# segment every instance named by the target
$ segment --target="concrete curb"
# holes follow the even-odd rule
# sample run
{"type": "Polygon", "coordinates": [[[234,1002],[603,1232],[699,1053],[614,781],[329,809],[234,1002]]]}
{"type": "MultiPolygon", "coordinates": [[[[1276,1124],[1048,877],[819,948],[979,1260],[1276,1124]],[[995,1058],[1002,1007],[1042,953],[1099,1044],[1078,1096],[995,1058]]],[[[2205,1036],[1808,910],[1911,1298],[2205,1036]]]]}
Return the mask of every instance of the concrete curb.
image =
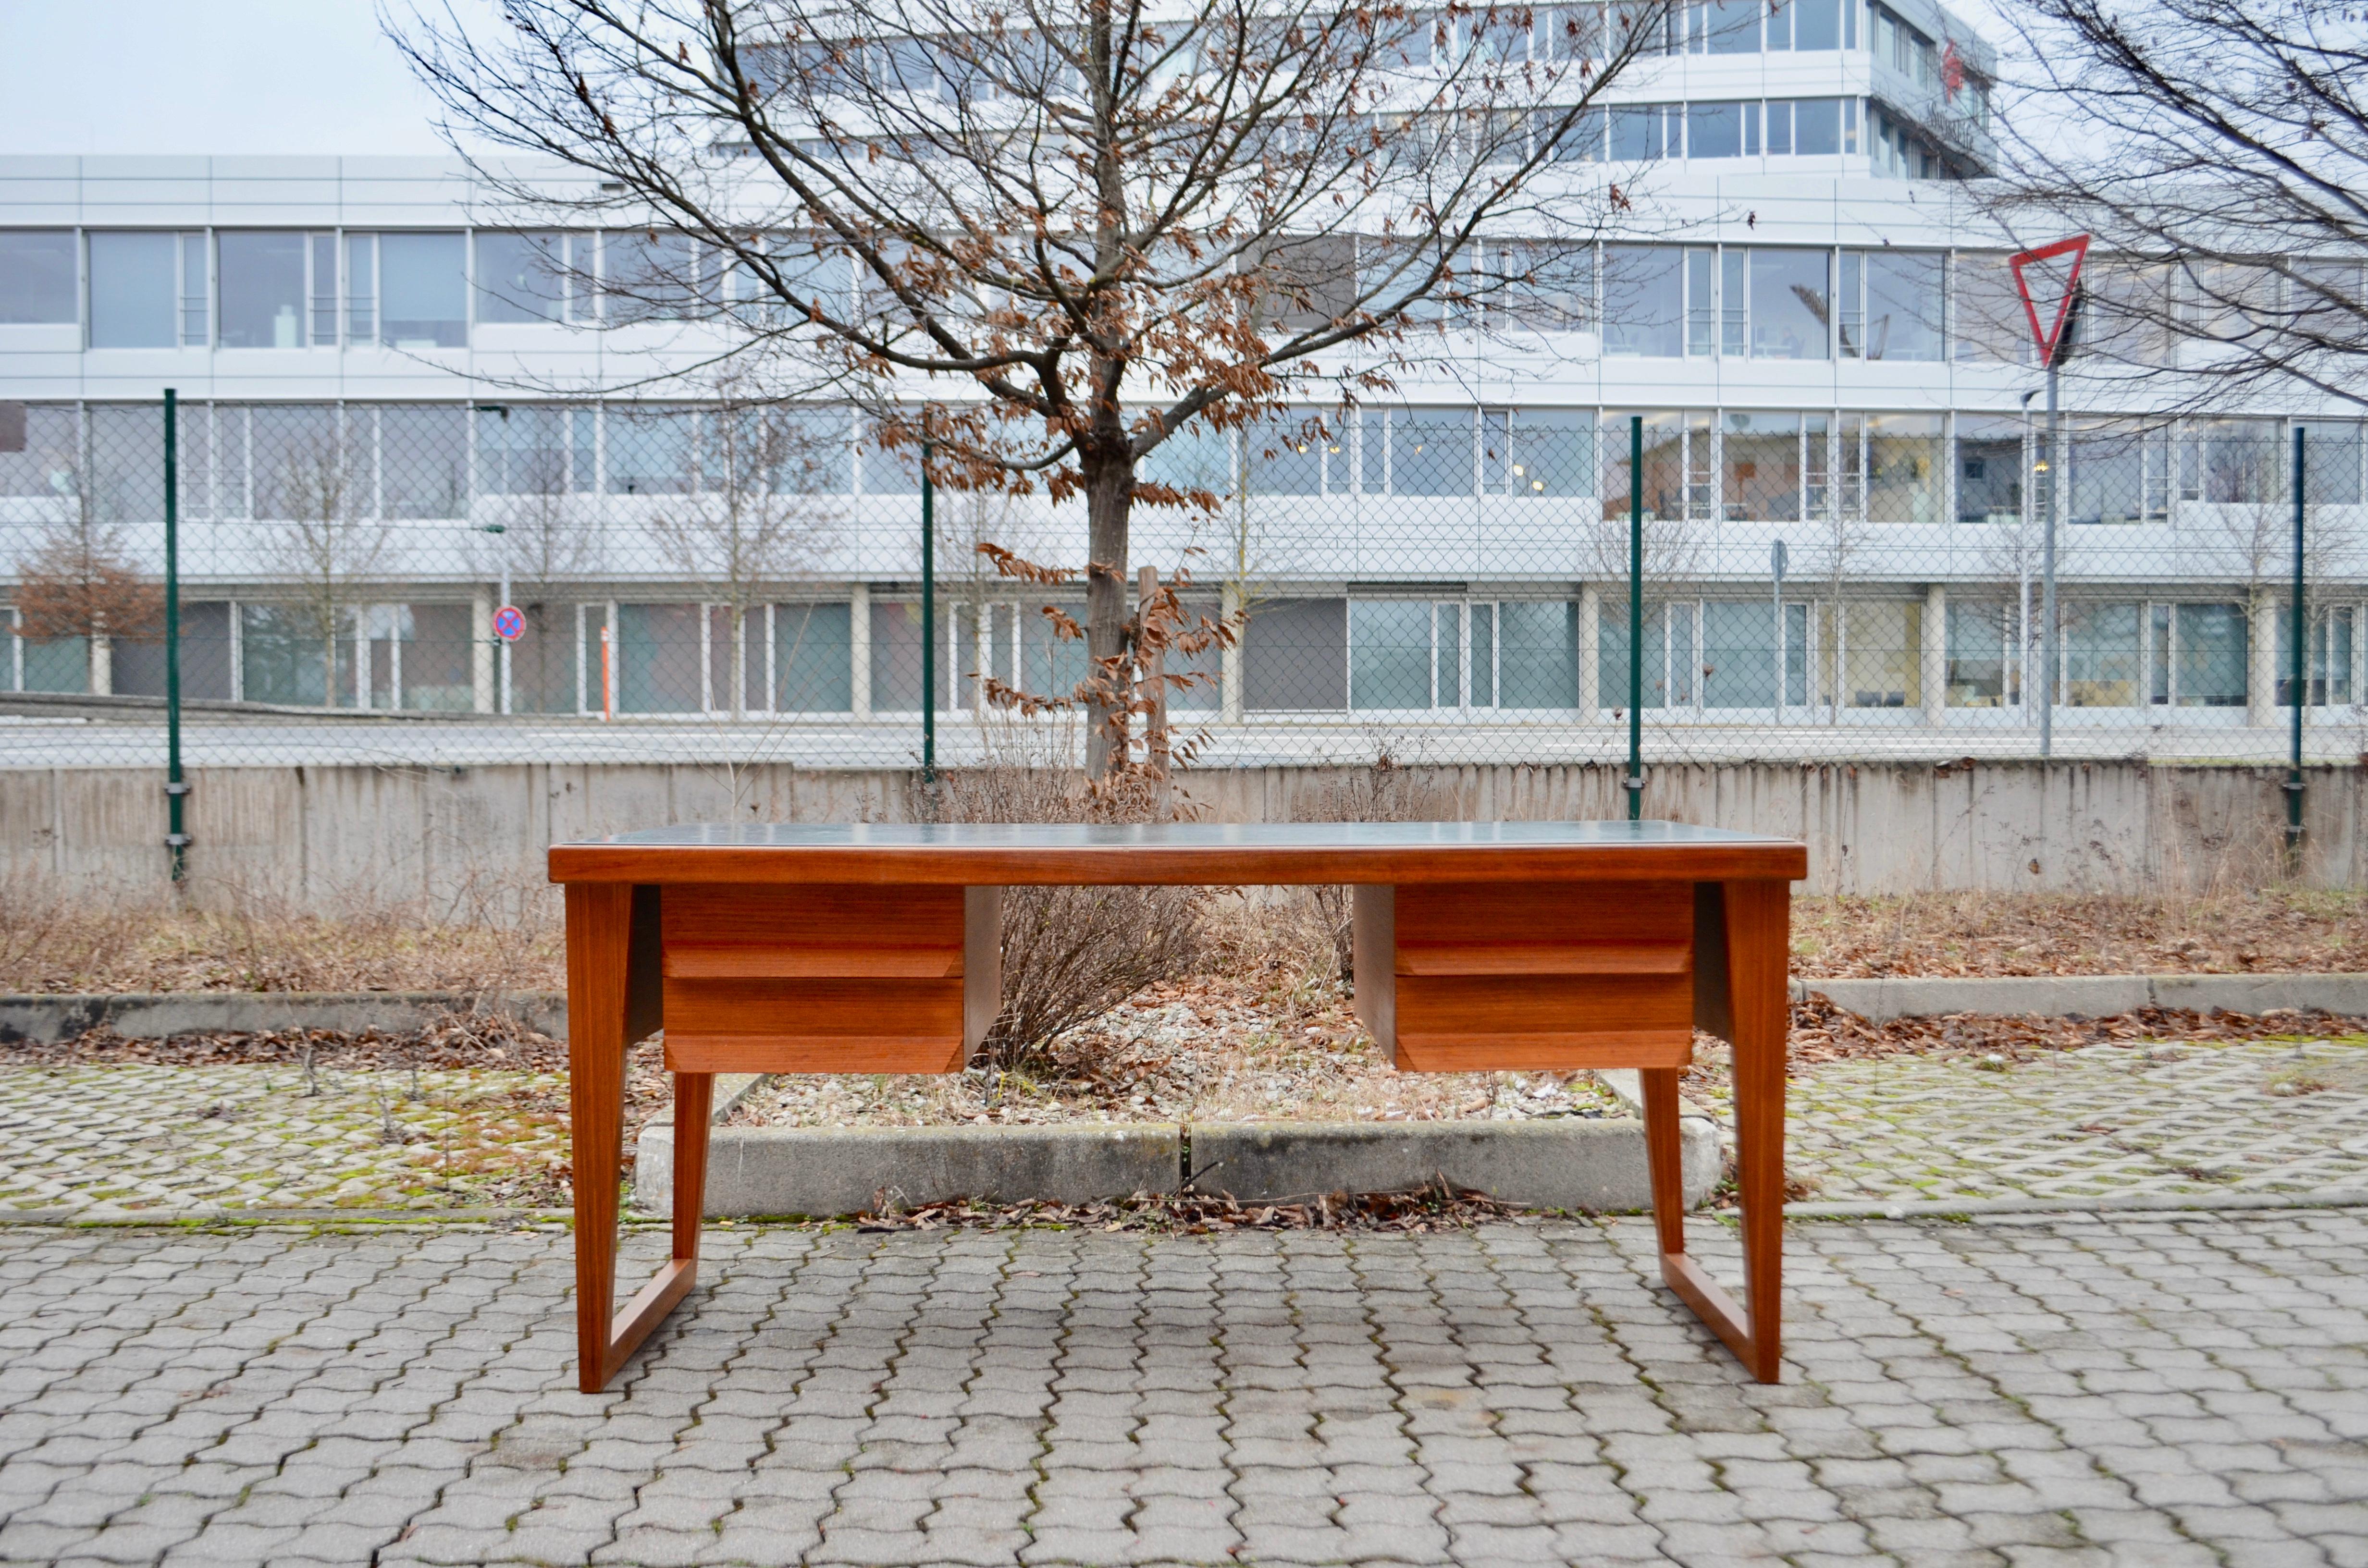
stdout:
{"type": "MultiPolygon", "coordinates": [[[[186,1032],[256,1032],[284,1029],[408,1029],[444,1011],[509,1015],[527,1027],[559,1040],[566,1037],[566,997],[559,993],[191,993],[0,995],[0,1041],[55,1042],[104,1025],[129,1038],[158,1038],[186,1032]]],[[[2368,1016],[2368,973],[2283,973],[2279,974],[2034,977],[1896,977],[1793,981],[1790,991],[1796,1002],[1814,992],[1873,1021],[1953,1013],[2103,1017],[2149,1006],[2260,1014],[2279,1009],[2318,1010],[2347,1016],[2368,1016]]]]}
{"type": "MultiPolygon", "coordinates": [[[[1248,1202],[1304,1199],[1333,1191],[1403,1191],[1443,1177],[1456,1187],[1477,1189],[1503,1201],[1541,1208],[1621,1212],[1649,1208],[1650,1193],[1642,1122],[1627,1119],[1560,1118],[1528,1121],[1196,1124],[1190,1131],[1196,1190],[1226,1193],[1248,1202]]],[[[1681,1124],[1681,1180],[1688,1208],[1701,1203],[1716,1185],[1721,1172],[1718,1130],[1707,1119],[1689,1119],[1681,1124]]]]}
{"type": "MultiPolygon", "coordinates": [[[[867,1210],[891,1188],[908,1205],[961,1198],[1081,1202],[1192,1189],[1254,1201],[1282,1201],[1331,1192],[1405,1191],[1440,1178],[1514,1203],[1550,1208],[1633,1211],[1650,1204],[1642,1126],[1634,1119],[1570,1118],[1528,1122],[1154,1124],[930,1128],[717,1128],[712,1138],[705,1213],[709,1218],[845,1214],[867,1210]]],[[[635,1202],[644,1210],[662,1213],[672,1206],[672,1125],[653,1122],[636,1142],[635,1202]]],[[[1721,1176],[1719,1134],[1708,1119],[1686,1119],[1681,1166],[1689,1206],[1706,1199],[1721,1176]]]]}
{"type": "MultiPolygon", "coordinates": [[[[918,1128],[717,1128],[712,1137],[704,1212],[710,1218],[796,1215],[825,1217],[870,1210],[884,1193],[909,1206],[966,1197],[1005,1202],[1031,1199],[1080,1202],[1175,1190],[1178,1183],[1184,1143],[1180,1128],[1167,1124],[918,1128]]],[[[658,1214],[671,1210],[674,1128],[666,1122],[645,1126],[636,1144],[635,1204],[658,1214]]]]}
{"type": "Polygon", "coordinates": [[[372,1028],[396,1032],[417,1028],[438,1016],[451,1012],[514,1017],[522,1026],[555,1038],[565,1038],[565,996],[549,993],[189,993],[0,995],[0,1042],[57,1042],[103,1026],[128,1039],[158,1039],[184,1033],[240,1033],[310,1029],[357,1031],[372,1028]]]}
{"type": "Polygon", "coordinates": [[[2319,1010],[2344,1016],[2368,1016],[2368,973],[2284,973],[2277,974],[2124,975],[2048,977],[1896,977],[1793,981],[1791,989],[1794,1001],[1818,992],[1838,1006],[1876,1023],[1901,1017],[1962,1013],[2106,1017],[2151,1006],[2258,1015],[2277,1010],[2319,1010]]]}

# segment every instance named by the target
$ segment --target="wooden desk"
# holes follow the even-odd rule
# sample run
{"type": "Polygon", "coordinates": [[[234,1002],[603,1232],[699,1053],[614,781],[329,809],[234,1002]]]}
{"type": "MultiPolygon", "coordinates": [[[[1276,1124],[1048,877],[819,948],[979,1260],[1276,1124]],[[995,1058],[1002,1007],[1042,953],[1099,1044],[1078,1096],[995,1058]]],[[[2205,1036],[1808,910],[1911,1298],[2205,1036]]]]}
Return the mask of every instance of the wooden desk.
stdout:
{"type": "Polygon", "coordinates": [[[714,1073],[957,1072],[996,1016],[1000,888],[1024,884],[1353,884],[1357,1012],[1406,1071],[1642,1069],[1646,1141],[1663,1277],[1763,1382],[1779,1378],[1789,882],[1806,874],[1804,845],[1669,822],[1148,826],[772,824],[659,829],[552,847],[549,874],[565,888],[581,1388],[598,1392],[695,1281],[714,1073]],[[1679,1170],[1678,1082],[1697,1025],[1732,1041],[1746,1284],[1739,1305],[1686,1254],[1679,1170]],[[661,1028],[677,1092],[672,1262],[612,1316],[626,1046],[661,1028]]]}

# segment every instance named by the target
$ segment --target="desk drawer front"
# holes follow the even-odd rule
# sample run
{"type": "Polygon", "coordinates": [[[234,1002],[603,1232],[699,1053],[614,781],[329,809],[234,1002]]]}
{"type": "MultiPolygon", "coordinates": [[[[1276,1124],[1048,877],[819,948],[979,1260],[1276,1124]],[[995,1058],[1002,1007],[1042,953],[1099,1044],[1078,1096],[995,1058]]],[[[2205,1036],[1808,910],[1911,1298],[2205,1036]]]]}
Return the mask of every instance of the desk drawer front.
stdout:
{"type": "Polygon", "coordinates": [[[959,1069],[964,1056],[965,889],[956,886],[892,887],[821,885],[670,886],[663,894],[662,947],[667,1062],[677,1072],[942,1072],[959,1069]]]}
{"type": "Polygon", "coordinates": [[[1693,1000],[1693,890],[1691,882],[1585,882],[1555,884],[1412,884],[1397,888],[1390,901],[1392,924],[1386,1016],[1397,1066],[1410,1071],[1443,1071],[1679,1065],[1690,1059],[1693,1000]]]}

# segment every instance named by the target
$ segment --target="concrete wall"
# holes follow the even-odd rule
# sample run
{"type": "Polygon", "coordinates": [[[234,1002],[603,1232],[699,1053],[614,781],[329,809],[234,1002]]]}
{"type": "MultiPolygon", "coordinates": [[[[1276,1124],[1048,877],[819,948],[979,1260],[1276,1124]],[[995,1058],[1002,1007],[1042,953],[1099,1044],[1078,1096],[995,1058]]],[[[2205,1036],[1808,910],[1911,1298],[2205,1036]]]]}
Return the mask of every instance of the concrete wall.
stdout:
{"type": "MultiPolygon", "coordinates": [[[[2277,878],[2284,809],[2280,769],[2112,762],[1660,765],[1650,769],[1645,814],[1802,837],[1811,846],[1810,892],[1891,892],[1938,888],[2164,890],[2248,885],[2277,878]]],[[[543,851],[551,842],[676,822],[902,820],[913,815],[918,778],[905,771],[814,771],[779,766],[730,770],[693,765],[227,768],[195,772],[189,807],[192,873],[200,897],[263,894],[318,907],[347,902],[511,900],[543,882],[543,851]]],[[[101,890],[154,891],[165,874],[165,803],[160,769],[0,769],[0,875],[47,873],[101,890]]],[[[1625,812],[1617,765],[1395,768],[1377,790],[1401,817],[1616,818],[1625,812]]],[[[1374,773],[1356,768],[1274,767],[1192,774],[1188,788],[1214,821],[1355,815],[1377,792],[1374,773]]],[[[2315,885],[2354,886],[2363,879],[2362,782],[2356,766],[2310,768],[2303,880],[2315,885]]]]}

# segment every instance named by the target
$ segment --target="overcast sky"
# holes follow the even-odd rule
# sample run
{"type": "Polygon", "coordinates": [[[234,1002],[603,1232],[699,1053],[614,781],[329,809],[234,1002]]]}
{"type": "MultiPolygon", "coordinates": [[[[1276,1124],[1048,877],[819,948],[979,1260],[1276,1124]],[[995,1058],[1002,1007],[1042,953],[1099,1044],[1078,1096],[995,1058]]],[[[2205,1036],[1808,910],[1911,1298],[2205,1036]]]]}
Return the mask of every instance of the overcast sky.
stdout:
{"type": "MultiPolygon", "coordinates": [[[[447,150],[435,131],[435,106],[380,30],[372,0],[0,0],[0,151],[12,153],[438,154],[447,150]]],[[[1952,8],[2001,46],[2006,38],[1988,0],[1957,0],[1952,8]]],[[[461,0],[463,14],[483,8],[486,0],[461,0]]]]}
{"type": "Polygon", "coordinates": [[[434,128],[434,106],[380,30],[370,0],[0,0],[0,153],[57,154],[188,153],[436,154],[446,151],[434,128]]]}

